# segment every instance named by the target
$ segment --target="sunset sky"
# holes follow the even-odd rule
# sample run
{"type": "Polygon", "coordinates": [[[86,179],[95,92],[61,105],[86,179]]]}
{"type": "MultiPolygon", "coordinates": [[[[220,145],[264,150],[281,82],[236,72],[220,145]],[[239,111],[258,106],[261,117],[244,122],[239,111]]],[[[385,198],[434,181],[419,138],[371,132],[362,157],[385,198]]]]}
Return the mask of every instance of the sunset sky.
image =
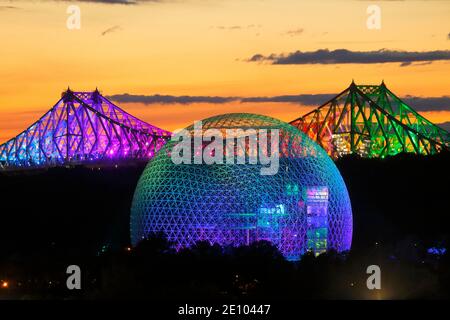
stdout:
{"type": "Polygon", "coordinates": [[[197,120],[216,114],[232,112],[249,112],[269,115],[287,121],[295,119],[320,104],[321,96],[310,96],[318,102],[308,106],[304,100],[289,102],[242,102],[243,98],[281,96],[337,93],[348,87],[353,78],[357,84],[379,84],[384,79],[388,87],[400,97],[420,97],[418,107],[424,116],[437,123],[450,122],[450,1],[442,0],[367,1],[361,0],[164,0],[134,1],[120,0],[64,1],[0,0],[0,143],[14,136],[27,127],[55,104],[68,85],[73,91],[90,91],[98,87],[102,94],[111,97],[120,107],[150,123],[168,130],[184,127],[197,120]],[[366,25],[367,7],[375,3],[381,7],[381,30],[369,30],[366,25]],[[68,5],[77,5],[81,10],[81,30],[71,30],[66,27],[68,5]]]}

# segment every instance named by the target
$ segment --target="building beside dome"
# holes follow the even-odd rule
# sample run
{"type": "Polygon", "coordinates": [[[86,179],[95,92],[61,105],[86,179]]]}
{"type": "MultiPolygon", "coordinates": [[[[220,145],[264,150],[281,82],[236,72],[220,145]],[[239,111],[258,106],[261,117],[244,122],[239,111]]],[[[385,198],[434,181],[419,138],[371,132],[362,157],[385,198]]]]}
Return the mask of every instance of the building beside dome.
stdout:
{"type": "MultiPolygon", "coordinates": [[[[224,133],[228,130],[242,129],[241,134],[251,133],[243,139],[235,139],[234,157],[245,155],[246,163],[227,163],[223,151],[224,163],[205,164],[206,161],[175,164],[172,158],[172,152],[179,141],[169,141],[147,165],[137,185],[132,205],[130,223],[132,244],[136,244],[151,232],[164,232],[177,249],[192,246],[195,242],[204,240],[224,246],[235,246],[246,245],[259,240],[267,240],[274,244],[287,259],[296,260],[309,250],[317,255],[332,248],[340,252],[350,249],[352,237],[352,214],[349,196],[344,182],[335,164],[322,148],[297,128],[274,118],[260,115],[239,113],[215,116],[202,121],[201,135],[212,131],[224,133]],[[268,166],[260,161],[252,162],[249,145],[252,138],[269,142],[268,150],[279,150],[278,169],[275,174],[263,175],[261,169],[268,166]],[[261,130],[276,132],[279,139],[276,145],[261,130]]],[[[199,151],[193,143],[190,156],[194,157],[207,148],[207,143],[203,142],[199,151]]],[[[190,126],[184,130],[194,136],[199,134],[197,128],[190,126]]],[[[225,144],[223,150],[228,150],[225,144]]]]}

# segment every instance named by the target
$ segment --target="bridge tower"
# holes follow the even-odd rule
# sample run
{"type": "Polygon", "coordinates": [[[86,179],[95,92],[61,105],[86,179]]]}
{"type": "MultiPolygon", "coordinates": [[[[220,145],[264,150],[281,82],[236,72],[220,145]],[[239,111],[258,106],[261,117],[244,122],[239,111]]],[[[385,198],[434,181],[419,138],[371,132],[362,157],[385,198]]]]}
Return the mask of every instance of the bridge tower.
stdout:
{"type": "Polygon", "coordinates": [[[449,132],[435,125],[419,114],[388,89],[383,81],[380,85],[356,85],[353,81],[350,86],[339,94],[316,109],[290,123],[306,133],[323,147],[331,157],[337,158],[346,154],[358,154],[363,157],[383,157],[403,152],[427,155],[435,154],[449,149],[449,132]]]}

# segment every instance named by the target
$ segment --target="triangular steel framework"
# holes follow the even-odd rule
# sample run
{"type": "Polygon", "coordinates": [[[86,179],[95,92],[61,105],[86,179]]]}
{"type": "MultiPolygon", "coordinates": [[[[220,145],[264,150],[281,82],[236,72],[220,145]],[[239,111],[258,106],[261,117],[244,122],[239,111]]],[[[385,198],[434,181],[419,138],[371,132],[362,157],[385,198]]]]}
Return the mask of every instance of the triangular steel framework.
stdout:
{"type": "Polygon", "coordinates": [[[0,146],[0,162],[3,168],[26,168],[95,163],[116,164],[121,161],[140,160],[149,160],[162,147],[171,136],[170,132],[161,129],[142,121],[126,112],[101,95],[97,89],[92,92],[72,92],[69,88],[54,106],[37,121],[21,133],[0,146]]]}
{"type": "Polygon", "coordinates": [[[348,88],[318,108],[291,122],[291,124],[303,131],[322,146],[331,157],[336,158],[346,154],[358,154],[363,157],[372,158],[398,154],[402,152],[429,155],[438,153],[445,149],[449,150],[449,132],[435,125],[420,115],[412,108],[405,103],[387,88],[384,82],[380,85],[357,85],[353,82],[348,88]]]}

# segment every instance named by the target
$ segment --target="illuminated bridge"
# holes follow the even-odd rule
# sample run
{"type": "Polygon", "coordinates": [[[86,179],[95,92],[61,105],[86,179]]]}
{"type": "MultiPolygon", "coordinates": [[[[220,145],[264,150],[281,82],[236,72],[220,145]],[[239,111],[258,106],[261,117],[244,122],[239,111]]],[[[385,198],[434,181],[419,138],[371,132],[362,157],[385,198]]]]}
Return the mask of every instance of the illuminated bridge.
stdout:
{"type": "MultiPolygon", "coordinates": [[[[101,95],[98,90],[91,92],[72,92],[69,88],[54,106],[37,121],[24,131],[0,146],[0,168],[13,169],[72,165],[129,163],[136,160],[148,161],[170,139],[171,133],[140,120],[126,112],[101,95]]],[[[305,132],[320,145],[334,158],[347,154],[358,154],[364,157],[383,157],[404,152],[426,155],[436,154],[443,150],[449,150],[449,133],[421,116],[388,89],[383,82],[381,85],[357,85],[353,82],[348,88],[318,108],[290,123],[305,132]]]]}
{"type": "Polygon", "coordinates": [[[358,154],[363,157],[383,157],[397,154],[402,152],[426,155],[436,154],[443,150],[449,150],[449,132],[435,125],[420,115],[389,90],[384,83],[380,85],[357,85],[353,82],[348,88],[318,108],[290,123],[306,133],[326,150],[334,159],[346,154],[358,154]]]}
{"type": "Polygon", "coordinates": [[[140,120],[121,109],[100,94],[98,90],[91,92],[73,92],[69,89],[62,94],[61,99],[46,113],[42,117],[23,132],[0,146],[0,164],[4,168],[45,167],[52,166],[86,164],[108,164],[151,159],[170,137],[170,132],[161,129],[140,120]]]}

